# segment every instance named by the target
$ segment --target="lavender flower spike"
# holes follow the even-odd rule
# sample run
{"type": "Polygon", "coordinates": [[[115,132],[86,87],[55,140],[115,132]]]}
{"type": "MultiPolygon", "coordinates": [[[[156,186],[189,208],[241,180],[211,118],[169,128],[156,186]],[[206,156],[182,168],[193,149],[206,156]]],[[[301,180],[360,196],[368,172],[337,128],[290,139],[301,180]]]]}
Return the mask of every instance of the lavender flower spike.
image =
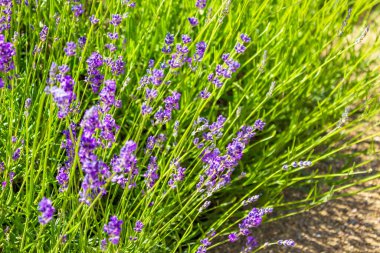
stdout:
{"type": "Polygon", "coordinates": [[[50,200],[45,197],[40,201],[38,208],[38,209],[41,213],[41,216],[38,217],[40,224],[44,225],[48,223],[52,218],[54,214],[55,210],[55,209],[52,205],[52,204],[51,200],[50,200]]]}
{"type": "Polygon", "coordinates": [[[118,219],[116,216],[111,216],[108,224],[104,225],[104,231],[108,234],[109,238],[109,241],[113,244],[118,244],[120,238],[121,228],[123,221],[118,219]]]}
{"type": "Polygon", "coordinates": [[[190,17],[189,19],[188,17],[188,20],[190,24],[190,25],[194,27],[198,25],[199,23],[198,19],[194,17],[190,17]]]}

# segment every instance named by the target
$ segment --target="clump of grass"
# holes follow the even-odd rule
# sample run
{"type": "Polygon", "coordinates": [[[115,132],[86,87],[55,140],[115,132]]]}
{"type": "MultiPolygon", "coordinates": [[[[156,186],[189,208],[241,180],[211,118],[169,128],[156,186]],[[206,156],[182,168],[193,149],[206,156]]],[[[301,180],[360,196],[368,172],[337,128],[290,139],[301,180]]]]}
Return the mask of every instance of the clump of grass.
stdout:
{"type": "Polygon", "coordinates": [[[257,242],[254,235],[273,210],[284,211],[276,219],[305,210],[339,195],[341,190],[380,176],[360,168],[370,161],[321,168],[321,162],[336,158],[341,151],[357,143],[373,139],[356,132],[362,123],[379,112],[379,98],[373,91],[379,88],[379,75],[371,66],[370,57],[379,47],[378,39],[369,47],[366,42],[373,11],[379,1],[332,2],[318,1],[210,1],[91,1],[4,1],[0,2],[3,17],[0,28],[1,74],[0,155],[1,163],[0,248],[5,252],[94,252],[104,250],[108,252],[203,252],[224,244],[246,239],[243,252],[257,251],[271,245],[294,246],[294,240],[257,242]],[[284,197],[284,191],[296,191],[298,198],[289,200],[284,197]]]}

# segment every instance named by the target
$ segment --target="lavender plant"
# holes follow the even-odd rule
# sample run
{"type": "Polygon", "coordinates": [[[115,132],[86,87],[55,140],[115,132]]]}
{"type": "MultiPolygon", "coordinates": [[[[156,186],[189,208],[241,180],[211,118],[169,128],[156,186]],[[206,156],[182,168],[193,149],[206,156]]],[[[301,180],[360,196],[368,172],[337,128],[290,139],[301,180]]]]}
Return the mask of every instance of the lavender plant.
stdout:
{"type": "Polygon", "coordinates": [[[340,158],[342,163],[323,170],[322,163],[337,159],[349,146],[375,138],[356,132],[362,123],[379,112],[379,97],[373,92],[379,89],[379,73],[373,70],[371,57],[380,47],[378,39],[369,46],[366,40],[378,1],[266,1],[196,0],[192,1],[72,0],[20,1],[0,0],[1,20],[0,33],[0,180],[0,252],[210,252],[221,245],[240,244],[242,252],[255,252],[268,247],[293,247],[296,239],[280,238],[259,241],[255,238],[261,224],[303,211],[340,195],[342,190],[379,177],[379,173],[370,173],[362,167],[371,161],[353,163],[350,157],[340,158]],[[286,191],[296,191],[300,199],[287,198],[286,191]]]}

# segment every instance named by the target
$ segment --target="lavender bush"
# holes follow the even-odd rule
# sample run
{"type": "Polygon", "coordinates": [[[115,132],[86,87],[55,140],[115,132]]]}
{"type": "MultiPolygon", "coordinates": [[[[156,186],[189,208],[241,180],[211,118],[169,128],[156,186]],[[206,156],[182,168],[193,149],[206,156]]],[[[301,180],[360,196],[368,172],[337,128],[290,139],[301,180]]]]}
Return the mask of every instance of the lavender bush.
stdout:
{"type": "Polygon", "coordinates": [[[374,138],[357,132],[362,123],[379,112],[379,98],[374,91],[379,90],[379,73],[372,70],[371,56],[380,48],[379,41],[367,43],[372,14],[379,1],[268,1],[194,0],[190,1],[76,0],[13,1],[0,0],[0,107],[0,177],[2,184],[0,192],[0,252],[205,252],[236,243],[242,246],[241,252],[258,251],[267,247],[292,247],[296,243],[290,238],[280,238],[257,241],[255,237],[262,223],[292,215],[339,196],[342,190],[380,176],[360,168],[368,162],[354,163],[351,156],[341,159],[342,151],[355,144],[374,138]],[[287,198],[289,191],[298,193],[298,198],[287,198]],[[323,161],[332,164],[329,168],[322,167],[323,161]]]}

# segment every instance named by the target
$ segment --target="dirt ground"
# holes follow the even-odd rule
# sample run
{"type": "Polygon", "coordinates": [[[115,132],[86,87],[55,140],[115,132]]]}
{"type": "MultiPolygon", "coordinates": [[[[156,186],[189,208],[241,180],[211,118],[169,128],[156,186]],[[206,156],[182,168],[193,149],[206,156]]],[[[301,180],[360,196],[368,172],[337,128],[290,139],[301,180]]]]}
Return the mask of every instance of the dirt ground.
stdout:
{"type": "MultiPolygon", "coordinates": [[[[380,252],[380,192],[378,191],[362,192],[354,196],[331,201],[308,212],[281,220],[275,223],[264,224],[257,232],[266,237],[261,240],[293,239],[297,243],[295,248],[283,250],[277,246],[272,246],[262,252],[297,252],[320,253],[324,252],[365,253],[376,253],[380,252]]],[[[373,186],[380,183],[380,180],[376,180],[365,186],[373,186]]]]}

